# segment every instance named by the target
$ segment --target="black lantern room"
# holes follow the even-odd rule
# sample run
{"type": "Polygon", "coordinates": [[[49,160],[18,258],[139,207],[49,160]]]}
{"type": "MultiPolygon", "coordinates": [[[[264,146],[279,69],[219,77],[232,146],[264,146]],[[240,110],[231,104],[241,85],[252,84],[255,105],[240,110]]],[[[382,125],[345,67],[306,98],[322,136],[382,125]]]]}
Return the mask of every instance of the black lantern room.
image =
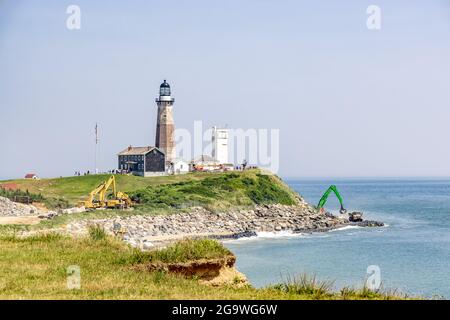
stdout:
{"type": "Polygon", "coordinates": [[[170,90],[170,86],[166,81],[165,79],[164,81],[160,86],[160,96],[170,96],[171,94],[170,90]]]}

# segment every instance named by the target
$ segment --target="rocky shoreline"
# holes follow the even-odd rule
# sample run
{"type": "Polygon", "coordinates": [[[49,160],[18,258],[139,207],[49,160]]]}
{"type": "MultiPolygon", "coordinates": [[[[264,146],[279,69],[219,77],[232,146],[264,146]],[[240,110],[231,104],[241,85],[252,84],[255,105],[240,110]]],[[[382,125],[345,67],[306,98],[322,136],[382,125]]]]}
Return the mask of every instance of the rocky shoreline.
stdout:
{"type": "MultiPolygon", "coordinates": [[[[118,236],[131,245],[147,249],[187,237],[192,238],[209,238],[221,240],[233,239],[256,236],[258,232],[282,232],[303,233],[324,232],[347,226],[376,227],[385,225],[383,223],[374,221],[349,222],[346,218],[338,217],[328,213],[321,213],[307,203],[299,196],[298,203],[294,205],[282,205],[278,204],[258,205],[249,209],[231,210],[224,212],[212,212],[203,207],[193,207],[187,212],[165,215],[151,215],[139,214],[100,219],[85,219],[77,220],[57,229],[48,230],[76,236],[82,236],[87,234],[90,226],[97,225],[103,228],[107,233],[118,236]]],[[[84,211],[80,208],[65,209],[58,212],[40,212],[36,207],[13,203],[5,198],[1,215],[6,216],[38,215],[42,219],[51,219],[59,215],[70,214],[75,214],[84,211]]],[[[31,231],[23,235],[31,234],[36,232],[31,231]]]]}
{"type": "Polygon", "coordinates": [[[83,220],[70,223],[66,227],[66,231],[74,235],[81,235],[86,233],[90,225],[98,225],[105,229],[108,233],[121,235],[125,241],[134,246],[138,246],[145,249],[186,237],[195,238],[210,238],[222,240],[256,236],[258,232],[275,232],[286,231],[296,233],[324,232],[350,225],[365,226],[383,226],[381,222],[367,221],[354,223],[342,218],[326,213],[320,213],[301,198],[298,204],[292,206],[275,204],[267,205],[258,205],[251,209],[239,210],[233,210],[225,212],[212,212],[202,207],[195,207],[186,213],[153,216],[147,215],[134,215],[126,217],[120,217],[105,219],[83,220]]]}

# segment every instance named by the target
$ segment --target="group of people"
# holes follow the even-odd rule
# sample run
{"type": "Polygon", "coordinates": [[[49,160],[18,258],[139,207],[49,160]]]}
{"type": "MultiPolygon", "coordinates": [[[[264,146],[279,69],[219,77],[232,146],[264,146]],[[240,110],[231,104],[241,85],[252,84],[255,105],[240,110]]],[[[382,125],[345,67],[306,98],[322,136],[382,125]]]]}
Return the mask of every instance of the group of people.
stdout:
{"type": "Polygon", "coordinates": [[[90,174],[90,171],[89,170],[87,171],[82,174],[78,171],[75,171],[74,176],[79,176],[84,175],[85,176],[90,174]]]}
{"type": "MultiPolygon", "coordinates": [[[[130,170],[125,170],[114,169],[104,172],[100,172],[103,174],[128,174],[132,171],[130,170]]],[[[255,169],[258,167],[256,166],[248,166],[246,161],[244,160],[242,164],[235,167],[235,170],[242,171],[246,170],[247,169],[255,169]]],[[[92,174],[88,169],[86,172],[82,173],[79,171],[75,171],[74,176],[79,176],[83,175],[84,176],[92,174]]],[[[204,171],[202,170],[198,170],[195,165],[193,167],[195,172],[196,171],[204,171]]],[[[224,170],[223,166],[221,169],[224,170]]]]}
{"type": "Polygon", "coordinates": [[[242,170],[251,169],[257,169],[257,166],[248,166],[247,160],[244,159],[242,164],[235,167],[235,170],[244,171],[242,170]]]}
{"type": "Polygon", "coordinates": [[[252,169],[256,169],[259,167],[255,166],[249,166],[239,165],[241,166],[237,166],[236,165],[235,170],[240,171],[248,170],[252,169]]]}
{"type": "MultiPolygon", "coordinates": [[[[113,169],[103,172],[100,173],[104,174],[125,174],[129,173],[128,171],[124,170],[113,169]]],[[[92,174],[88,169],[86,172],[82,173],[79,171],[75,171],[74,176],[79,176],[83,175],[84,176],[92,174]]]]}

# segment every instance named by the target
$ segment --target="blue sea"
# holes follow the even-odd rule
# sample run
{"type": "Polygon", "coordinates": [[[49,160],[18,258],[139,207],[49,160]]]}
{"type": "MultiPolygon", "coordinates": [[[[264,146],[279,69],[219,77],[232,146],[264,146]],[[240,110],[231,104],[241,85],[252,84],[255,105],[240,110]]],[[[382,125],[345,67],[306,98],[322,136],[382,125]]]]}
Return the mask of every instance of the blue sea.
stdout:
{"type": "MultiPolygon", "coordinates": [[[[386,289],[396,289],[410,295],[432,298],[450,298],[450,180],[426,179],[417,180],[409,179],[400,180],[340,179],[336,180],[285,180],[288,184],[305,198],[310,204],[316,204],[325,190],[333,183],[337,186],[344,200],[344,205],[348,211],[363,211],[365,219],[384,221],[388,226],[379,228],[364,228],[352,227],[334,231],[309,235],[275,234],[269,233],[261,234],[257,237],[228,241],[224,244],[237,255],[237,269],[244,273],[255,287],[261,287],[282,281],[284,276],[304,273],[313,274],[319,279],[333,281],[336,290],[344,286],[361,287],[369,275],[367,267],[375,264],[380,268],[382,287],[386,289]]],[[[325,207],[330,212],[338,215],[339,203],[332,193],[325,207]]]]}

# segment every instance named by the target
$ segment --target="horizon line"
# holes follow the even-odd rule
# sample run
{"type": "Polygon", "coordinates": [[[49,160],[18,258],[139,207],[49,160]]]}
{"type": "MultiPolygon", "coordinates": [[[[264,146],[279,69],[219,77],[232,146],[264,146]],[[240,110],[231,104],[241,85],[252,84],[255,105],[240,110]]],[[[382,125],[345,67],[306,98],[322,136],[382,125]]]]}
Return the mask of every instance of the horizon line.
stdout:
{"type": "Polygon", "coordinates": [[[450,176],[446,175],[441,176],[433,175],[428,176],[422,175],[417,175],[385,176],[296,176],[280,175],[281,178],[290,180],[294,179],[305,180],[315,180],[348,179],[353,179],[357,180],[358,179],[362,180],[371,179],[379,179],[377,180],[384,179],[450,179],[450,176]]]}

